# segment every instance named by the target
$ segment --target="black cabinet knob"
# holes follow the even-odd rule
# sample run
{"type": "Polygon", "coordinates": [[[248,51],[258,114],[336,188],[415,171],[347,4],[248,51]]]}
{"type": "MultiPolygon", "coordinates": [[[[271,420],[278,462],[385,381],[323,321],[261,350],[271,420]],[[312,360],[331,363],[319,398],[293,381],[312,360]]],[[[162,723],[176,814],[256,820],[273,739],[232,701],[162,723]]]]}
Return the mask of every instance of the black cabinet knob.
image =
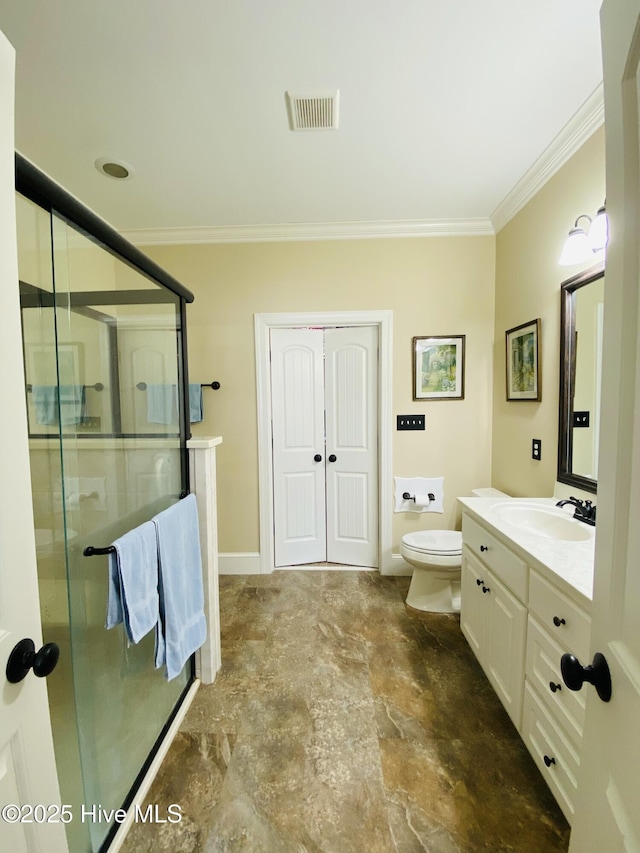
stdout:
{"type": "Polygon", "coordinates": [[[54,670],[59,658],[59,646],[55,643],[46,643],[37,653],[32,639],[23,639],[13,649],[7,662],[6,671],[7,680],[11,683],[17,683],[24,679],[32,667],[36,677],[46,677],[54,670]]]}
{"type": "Polygon", "coordinates": [[[480,579],[478,579],[477,578],[476,583],[479,586],[483,586],[484,584],[484,580],[480,579]]]}
{"type": "Polygon", "coordinates": [[[549,682],[549,687],[552,693],[554,693],[561,690],[562,686],[560,683],[549,682]]]}
{"type": "Polygon", "coordinates": [[[569,653],[561,656],[561,672],[564,682],[568,688],[574,691],[580,690],[585,681],[594,686],[601,700],[608,703],[612,695],[611,674],[605,658],[601,653],[595,653],[592,665],[582,666],[577,658],[569,653]]]}
{"type": "Polygon", "coordinates": [[[489,551],[488,550],[488,546],[482,545],[480,547],[480,551],[483,552],[489,551]]]}
{"type": "Polygon", "coordinates": [[[555,765],[556,763],[555,758],[544,755],[543,759],[546,766],[549,767],[553,764],[555,765]]]}
{"type": "Polygon", "coordinates": [[[320,454],[316,454],[314,457],[314,461],[316,462],[320,462],[322,461],[322,457],[320,454]]]}
{"type": "Polygon", "coordinates": [[[552,622],[553,620],[553,624],[557,627],[561,627],[559,626],[566,624],[566,620],[557,616],[554,616],[552,622]]]}
{"type": "Polygon", "coordinates": [[[331,464],[332,463],[337,461],[337,458],[335,454],[331,454],[330,456],[329,454],[328,460],[331,464]]]}
{"type": "Polygon", "coordinates": [[[486,586],[483,586],[482,588],[482,592],[485,594],[489,592],[490,592],[490,588],[486,586]]]}

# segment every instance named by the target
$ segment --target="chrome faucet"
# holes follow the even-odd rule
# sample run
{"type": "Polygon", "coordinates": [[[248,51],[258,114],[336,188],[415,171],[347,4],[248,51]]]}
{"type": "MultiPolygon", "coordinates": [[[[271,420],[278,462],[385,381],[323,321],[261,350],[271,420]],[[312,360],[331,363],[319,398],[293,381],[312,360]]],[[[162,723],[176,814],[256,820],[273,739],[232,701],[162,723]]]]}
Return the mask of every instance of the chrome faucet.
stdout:
{"type": "Polygon", "coordinates": [[[583,501],[574,497],[557,502],[556,506],[561,507],[567,504],[571,504],[575,508],[573,517],[591,526],[596,526],[596,506],[589,500],[583,501]]]}

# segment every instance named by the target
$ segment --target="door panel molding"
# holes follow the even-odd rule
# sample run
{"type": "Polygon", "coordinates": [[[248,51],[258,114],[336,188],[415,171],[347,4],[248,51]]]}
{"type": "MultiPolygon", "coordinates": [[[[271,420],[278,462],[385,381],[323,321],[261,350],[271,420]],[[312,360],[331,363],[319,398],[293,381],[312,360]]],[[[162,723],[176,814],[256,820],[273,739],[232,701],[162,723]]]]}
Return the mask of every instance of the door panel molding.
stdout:
{"type": "Polygon", "coordinates": [[[393,311],[267,313],[254,315],[257,393],[260,525],[260,559],[261,573],[270,573],[274,570],[273,491],[273,475],[271,463],[272,433],[271,424],[270,329],[297,327],[350,326],[378,326],[380,356],[378,362],[378,439],[379,502],[378,537],[379,571],[383,574],[393,573],[392,554],[392,506],[393,486],[391,466],[392,414],[392,336],[393,311]]]}

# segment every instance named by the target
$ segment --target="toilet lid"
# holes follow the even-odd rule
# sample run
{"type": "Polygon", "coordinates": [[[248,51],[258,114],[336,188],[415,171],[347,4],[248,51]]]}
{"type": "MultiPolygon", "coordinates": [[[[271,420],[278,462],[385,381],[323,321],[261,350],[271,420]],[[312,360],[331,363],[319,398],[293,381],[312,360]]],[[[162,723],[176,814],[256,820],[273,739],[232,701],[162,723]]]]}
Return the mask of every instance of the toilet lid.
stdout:
{"type": "Polygon", "coordinates": [[[404,544],[413,549],[429,554],[438,554],[454,556],[461,555],[462,543],[462,535],[460,531],[444,530],[427,530],[423,531],[418,531],[404,535],[402,538],[404,544]]]}

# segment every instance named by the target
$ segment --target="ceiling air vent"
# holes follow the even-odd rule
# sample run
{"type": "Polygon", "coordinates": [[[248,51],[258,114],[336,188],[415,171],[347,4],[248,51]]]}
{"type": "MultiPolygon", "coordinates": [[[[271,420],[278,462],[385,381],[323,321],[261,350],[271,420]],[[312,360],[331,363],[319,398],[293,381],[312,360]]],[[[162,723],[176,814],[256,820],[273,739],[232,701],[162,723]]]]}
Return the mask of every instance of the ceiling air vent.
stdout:
{"type": "Polygon", "coordinates": [[[286,94],[291,130],[295,131],[310,130],[330,130],[338,128],[338,114],[339,90],[327,90],[319,91],[293,93],[288,90],[286,94]]]}

